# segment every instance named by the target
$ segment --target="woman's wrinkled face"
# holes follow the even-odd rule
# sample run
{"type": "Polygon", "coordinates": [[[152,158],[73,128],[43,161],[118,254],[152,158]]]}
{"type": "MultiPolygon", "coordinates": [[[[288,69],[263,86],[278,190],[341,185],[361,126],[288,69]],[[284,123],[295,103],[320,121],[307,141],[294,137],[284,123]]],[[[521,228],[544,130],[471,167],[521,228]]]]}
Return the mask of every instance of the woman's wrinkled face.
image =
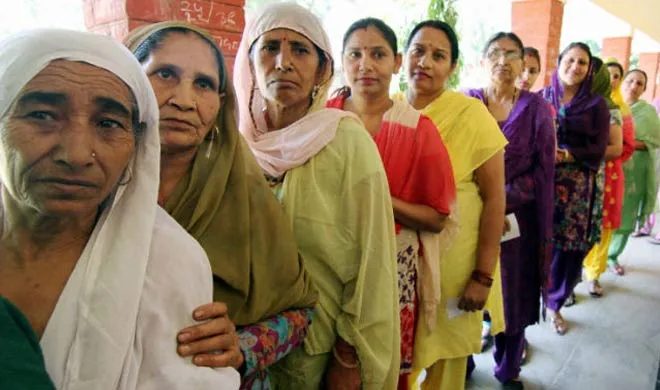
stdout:
{"type": "Polygon", "coordinates": [[[646,89],[646,85],[647,81],[645,76],[640,72],[635,71],[628,74],[625,78],[623,82],[622,91],[626,102],[633,103],[639,100],[646,89]]]}
{"type": "Polygon", "coordinates": [[[20,207],[35,210],[40,214],[55,216],[86,216],[96,214],[100,205],[117,187],[135,150],[134,122],[136,113],[133,95],[127,85],[112,72],[86,63],[58,60],[52,62],[27,83],[7,113],[0,121],[0,135],[1,151],[0,160],[1,178],[3,185],[20,207]]]}
{"type": "Polygon", "coordinates": [[[589,54],[584,50],[578,47],[574,47],[566,52],[559,63],[559,77],[565,86],[573,86],[581,84],[586,79],[590,64],[589,54]]]}
{"type": "Polygon", "coordinates": [[[365,29],[359,29],[353,32],[346,43],[343,55],[343,68],[345,78],[353,93],[373,95],[388,95],[392,76],[399,71],[402,60],[401,56],[393,51],[381,32],[375,26],[369,26],[365,29]]]}
{"type": "Polygon", "coordinates": [[[620,69],[616,66],[608,66],[608,70],[610,74],[610,82],[611,88],[613,91],[619,88],[621,85],[623,75],[621,73],[620,69]]]}
{"type": "Polygon", "coordinates": [[[326,80],[321,80],[325,70],[319,68],[320,60],[319,55],[313,43],[303,35],[288,29],[275,29],[262,34],[254,43],[251,50],[251,66],[258,88],[265,99],[283,107],[291,107],[310,104],[314,86],[326,80]]]}
{"type": "Polygon", "coordinates": [[[442,31],[432,27],[424,27],[419,30],[411,40],[405,58],[406,69],[408,73],[409,85],[416,93],[426,95],[432,95],[444,89],[445,84],[451,75],[455,68],[451,61],[451,44],[446,34],[442,31]]]}
{"type": "Polygon", "coordinates": [[[491,83],[512,83],[518,78],[521,73],[523,64],[523,54],[519,46],[511,38],[502,38],[492,43],[488,48],[484,57],[484,62],[490,74],[491,83]]]}
{"type": "Polygon", "coordinates": [[[521,74],[518,78],[517,83],[518,88],[525,90],[530,90],[536,81],[540,74],[540,65],[536,57],[529,55],[524,55],[524,63],[523,70],[521,74]]]}
{"type": "Polygon", "coordinates": [[[208,42],[193,32],[187,33],[173,32],[166,36],[159,48],[153,51],[142,65],[150,81],[156,95],[160,112],[160,139],[163,153],[179,152],[198,148],[209,132],[216,125],[216,119],[222,103],[222,96],[218,91],[220,83],[219,66],[214,51],[208,42]]]}

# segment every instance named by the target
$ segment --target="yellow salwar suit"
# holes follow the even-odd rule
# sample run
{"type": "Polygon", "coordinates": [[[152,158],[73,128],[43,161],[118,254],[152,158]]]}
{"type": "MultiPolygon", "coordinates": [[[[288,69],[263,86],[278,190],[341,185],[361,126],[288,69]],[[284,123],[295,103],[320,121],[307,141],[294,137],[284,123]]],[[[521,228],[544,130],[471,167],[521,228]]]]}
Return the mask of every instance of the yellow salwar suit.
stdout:
{"type": "MultiPolygon", "coordinates": [[[[446,91],[422,110],[437,126],[450,155],[457,189],[458,217],[460,232],[453,245],[439,260],[441,268],[441,301],[437,311],[436,325],[432,333],[426,328],[424,319],[420,318],[414,347],[413,378],[417,378],[422,369],[426,369],[427,377],[421,388],[428,389],[459,390],[464,388],[467,358],[471,354],[480,353],[483,311],[465,312],[449,320],[446,302],[455,305],[462,294],[476,265],[480,220],[483,204],[475,179],[475,170],[507,145],[507,141],[496,122],[482,103],[475,99],[454,91],[446,91]]],[[[496,334],[504,330],[504,320],[499,261],[493,276],[494,281],[485,309],[490,311],[492,322],[492,333],[496,334]]]]}

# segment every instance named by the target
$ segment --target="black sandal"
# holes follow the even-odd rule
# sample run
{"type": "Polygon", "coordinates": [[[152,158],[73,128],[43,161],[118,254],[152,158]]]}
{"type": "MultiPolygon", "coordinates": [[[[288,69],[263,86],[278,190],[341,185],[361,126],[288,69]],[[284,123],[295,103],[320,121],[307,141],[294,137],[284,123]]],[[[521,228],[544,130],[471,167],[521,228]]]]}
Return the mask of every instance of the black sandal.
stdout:
{"type": "Polygon", "coordinates": [[[565,307],[569,307],[574,305],[576,302],[576,296],[574,292],[572,292],[566,300],[563,306],[565,307]]]}
{"type": "Polygon", "coordinates": [[[604,291],[598,280],[593,280],[595,281],[592,281],[590,286],[589,289],[589,293],[591,297],[595,298],[599,298],[603,296],[604,292],[604,291]]]}
{"type": "Polygon", "coordinates": [[[502,384],[502,388],[506,390],[524,390],[524,386],[522,381],[520,380],[510,380],[508,381],[507,381],[502,384]]]}
{"type": "Polygon", "coordinates": [[[524,339],[524,343],[522,355],[521,360],[521,366],[523,366],[528,363],[529,351],[529,344],[527,340],[528,339],[524,339]]]}

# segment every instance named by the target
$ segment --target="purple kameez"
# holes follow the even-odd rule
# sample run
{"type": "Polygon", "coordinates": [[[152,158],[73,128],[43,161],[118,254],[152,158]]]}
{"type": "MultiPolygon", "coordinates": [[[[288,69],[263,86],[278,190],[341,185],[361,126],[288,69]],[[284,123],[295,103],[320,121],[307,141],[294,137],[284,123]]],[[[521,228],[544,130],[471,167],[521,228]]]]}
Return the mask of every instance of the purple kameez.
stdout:
{"type": "MultiPolygon", "coordinates": [[[[520,95],[507,120],[498,123],[509,143],[505,150],[506,214],[514,213],[519,224],[521,237],[502,243],[500,260],[506,331],[496,336],[495,375],[502,383],[519,376],[525,328],[539,321],[541,293],[546,291],[551,255],[553,221],[555,152],[555,131],[551,108],[540,96],[521,90],[520,95]]],[[[468,95],[487,103],[482,89],[467,90],[468,95]]]]}
{"type": "Polygon", "coordinates": [[[559,147],[568,150],[577,162],[558,164],[555,171],[554,245],[548,303],[548,307],[556,312],[560,309],[579,281],[583,259],[594,244],[592,230],[600,225],[596,208],[596,175],[605,155],[609,136],[609,111],[604,99],[600,96],[591,94],[591,71],[574,98],[562,107],[561,100],[564,92],[556,70],[552,78],[552,85],[544,89],[540,92],[545,99],[554,106],[557,114],[557,138],[559,147]]]}

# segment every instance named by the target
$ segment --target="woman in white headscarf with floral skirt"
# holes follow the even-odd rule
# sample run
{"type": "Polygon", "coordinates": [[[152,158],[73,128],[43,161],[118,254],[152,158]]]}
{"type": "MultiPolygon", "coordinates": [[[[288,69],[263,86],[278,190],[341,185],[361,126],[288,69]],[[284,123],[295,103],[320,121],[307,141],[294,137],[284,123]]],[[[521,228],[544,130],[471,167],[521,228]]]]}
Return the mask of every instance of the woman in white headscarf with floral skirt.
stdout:
{"type": "Polygon", "coordinates": [[[346,111],[324,108],[333,74],[333,62],[329,40],[318,18],[302,7],[289,3],[279,3],[262,7],[246,27],[237,56],[234,77],[239,110],[239,129],[246,139],[274,192],[282,204],[291,224],[305,264],[320,294],[316,313],[303,349],[294,352],[270,370],[275,388],[300,389],[341,388],[396,389],[399,366],[399,318],[394,223],[387,179],[376,146],[358,118],[346,111]]]}

